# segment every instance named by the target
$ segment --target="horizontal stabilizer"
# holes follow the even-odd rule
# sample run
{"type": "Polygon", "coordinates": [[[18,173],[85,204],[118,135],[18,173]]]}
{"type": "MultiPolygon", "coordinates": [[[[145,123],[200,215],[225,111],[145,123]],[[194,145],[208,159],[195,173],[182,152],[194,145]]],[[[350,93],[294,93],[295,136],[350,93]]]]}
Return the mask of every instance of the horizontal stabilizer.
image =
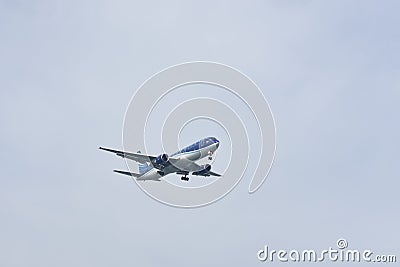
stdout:
{"type": "Polygon", "coordinates": [[[125,171],[115,170],[114,171],[114,172],[119,173],[125,175],[132,176],[136,178],[141,176],[141,174],[133,173],[125,171]]]}

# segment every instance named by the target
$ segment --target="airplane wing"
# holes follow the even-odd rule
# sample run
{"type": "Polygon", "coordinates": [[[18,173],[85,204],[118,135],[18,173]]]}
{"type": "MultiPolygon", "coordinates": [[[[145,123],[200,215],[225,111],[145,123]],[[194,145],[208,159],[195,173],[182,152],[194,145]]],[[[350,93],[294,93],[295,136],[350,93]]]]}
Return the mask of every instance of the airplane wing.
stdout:
{"type": "Polygon", "coordinates": [[[221,175],[217,173],[209,171],[207,174],[211,176],[213,176],[220,177],[221,175]]]}
{"type": "Polygon", "coordinates": [[[169,160],[173,166],[182,171],[191,172],[199,171],[202,170],[202,166],[201,166],[190,160],[182,158],[169,158],[169,160]]]}
{"type": "Polygon", "coordinates": [[[223,176],[219,174],[211,171],[203,170],[201,171],[193,172],[192,175],[200,176],[204,176],[206,177],[210,176],[214,176],[218,177],[223,176]]]}
{"type": "Polygon", "coordinates": [[[185,159],[179,158],[177,159],[173,158],[168,159],[170,160],[171,164],[172,164],[181,171],[186,172],[192,172],[193,175],[202,176],[215,176],[220,177],[221,175],[217,173],[210,171],[211,170],[211,166],[207,164],[202,166],[192,161],[185,159]]]}
{"type": "Polygon", "coordinates": [[[132,160],[133,160],[142,164],[153,161],[156,157],[142,154],[136,153],[127,152],[116,150],[111,149],[107,148],[99,147],[99,149],[114,153],[118,156],[132,160]]]}

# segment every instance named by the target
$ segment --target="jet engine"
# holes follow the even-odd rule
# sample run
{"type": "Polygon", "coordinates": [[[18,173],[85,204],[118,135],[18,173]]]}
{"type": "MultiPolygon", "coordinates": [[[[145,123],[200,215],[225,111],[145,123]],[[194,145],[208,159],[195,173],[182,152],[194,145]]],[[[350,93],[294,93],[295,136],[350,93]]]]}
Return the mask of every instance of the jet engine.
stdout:
{"type": "Polygon", "coordinates": [[[168,154],[162,154],[155,158],[155,159],[153,163],[153,164],[158,166],[163,165],[164,165],[169,161],[169,157],[168,154]]]}

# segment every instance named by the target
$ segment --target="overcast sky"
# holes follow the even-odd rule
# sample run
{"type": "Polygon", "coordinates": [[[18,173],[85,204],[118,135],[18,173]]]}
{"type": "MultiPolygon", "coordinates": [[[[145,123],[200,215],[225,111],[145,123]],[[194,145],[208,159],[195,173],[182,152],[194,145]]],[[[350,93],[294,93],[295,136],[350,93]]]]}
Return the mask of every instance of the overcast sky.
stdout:
{"type": "Polygon", "coordinates": [[[0,266],[253,266],[268,265],[257,260],[257,251],[267,245],[274,249],[327,249],[343,236],[353,249],[370,249],[382,254],[395,254],[400,257],[399,204],[400,96],[400,22],[398,1],[257,1],[239,4],[228,1],[149,1],[145,4],[128,1],[6,1],[0,1],[0,158],[1,162],[0,207],[0,266]],[[213,205],[191,210],[168,207],[148,197],[129,179],[112,173],[112,169],[125,169],[124,160],[97,150],[99,145],[122,148],[122,126],[125,110],[133,93],[148,77],[168,66],[193,60],[215,61],[233,66],[252,78],[259,86],[269,102],[276,121],[277,147],[275,162],[266,183],[253,195],[246,193],[250,179],[244,179],[229,195],[213,205]]]}

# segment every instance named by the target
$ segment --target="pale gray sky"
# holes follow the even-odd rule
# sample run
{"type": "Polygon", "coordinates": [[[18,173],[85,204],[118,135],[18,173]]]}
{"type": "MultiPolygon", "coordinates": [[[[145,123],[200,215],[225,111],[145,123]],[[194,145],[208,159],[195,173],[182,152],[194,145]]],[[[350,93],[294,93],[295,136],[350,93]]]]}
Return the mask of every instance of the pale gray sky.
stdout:
{"type": "Polygon", "coordinates": [[[256,252],[265,245],[278,249],[324,249],[335,245],[337,238],[346,237],[351,248],[368,249],[400,257],[398,224],[399,182],[398,166],[399,152],[400,63],[399,1],[255,1],[251,4],[228,1],[162,1],[144,3],[125,1],[0,1],[0,134],[1,183],[0,193],[0,266],[253,266],[270,264],[257,262],[256,252]],[[274,166],[265,184],[253,195],[247,194],[249,180],[244,180],[225,199],[204,208],[189,210],[172,208],[161,204],[148,197],[130,180],[112,173],[112,168],[122,169],[126,166],[120,158],[98,151],[98,145],[121,148],[123,115],[134,91],[150,76],[168,66],[192,60],[216,61],[235,67],[251,77],[260,87],[270,104],[275,117],[277,130],[277,151],[274,166]]]}

